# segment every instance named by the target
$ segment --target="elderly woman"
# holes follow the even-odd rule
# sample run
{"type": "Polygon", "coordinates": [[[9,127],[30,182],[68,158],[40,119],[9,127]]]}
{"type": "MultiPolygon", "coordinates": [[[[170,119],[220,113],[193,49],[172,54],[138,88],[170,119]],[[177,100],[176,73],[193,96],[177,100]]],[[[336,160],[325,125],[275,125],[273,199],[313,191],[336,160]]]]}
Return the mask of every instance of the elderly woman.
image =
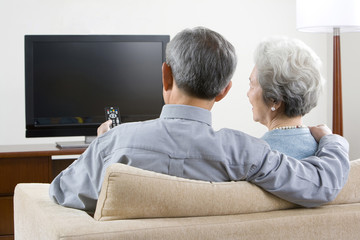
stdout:
{"type": "Polygon", "coordinates": [[[250,77],[250,88],[247,95],[253,108],[253,117],[254,121],[259,122],[267,127],[269,131],[262,137],[270,146],[273,150],[277,150],[291,156],[299,159],[314,155],[317,150],[317,143],[306,126],[303,126],[302,117],[318,104],[317,103],[322,84],[322,77],[320,72],[321,62],[318,56],[307,46],[302,42],[298,40],[285,38],[272,38],[264,41],[259,44],[255,52],[255,66],[250,77]]]}

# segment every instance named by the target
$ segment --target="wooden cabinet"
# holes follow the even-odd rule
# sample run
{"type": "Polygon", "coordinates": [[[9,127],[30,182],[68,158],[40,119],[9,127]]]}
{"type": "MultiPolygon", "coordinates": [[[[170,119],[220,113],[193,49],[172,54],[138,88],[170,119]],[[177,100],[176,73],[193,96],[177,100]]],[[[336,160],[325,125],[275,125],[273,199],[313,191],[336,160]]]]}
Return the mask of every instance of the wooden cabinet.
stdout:
{"type": "Polygon", "coordinates": [[[64,159],[52,160],[52,156],[65,155],[77,155],[82,153],[86,149],[82,148],[59,149],[54,145],[46,144],[48,145],[40,144],[38,145],[4,145],[0,146],[0,240],[5,239],[13,239],[14,230],[13,223],[13,196],[15,186],[19,183],[50,183],[55,176],[69,165],[75,159],[64,159]]]}

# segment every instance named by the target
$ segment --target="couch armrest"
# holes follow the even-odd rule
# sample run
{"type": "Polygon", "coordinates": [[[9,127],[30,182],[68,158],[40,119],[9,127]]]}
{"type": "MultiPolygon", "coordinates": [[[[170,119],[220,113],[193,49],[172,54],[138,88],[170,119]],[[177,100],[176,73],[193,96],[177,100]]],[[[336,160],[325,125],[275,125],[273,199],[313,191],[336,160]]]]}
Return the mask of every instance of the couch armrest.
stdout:
{"type": "Polygon", "coordinates": [[[336,198],[336,199],[329,203],[330,205],[339,204],[360,203],[360,159],[350,161],[350,170],[347,183],[345,185],[341,191],[336,198]]]}
{"type": "Polygon", "coordinates": [[[49,197],[49,184],[18,184],[15,189],[14,196],[14,231],[16,239],[36,240],[47,239],[45,240],[61,239],[62,236],[70,235],[78,232],[78,229],[86,227],[91,229],[91,223],[95,220],[85,212],[79,210],[63,207],[53,202],[49,197]]]}

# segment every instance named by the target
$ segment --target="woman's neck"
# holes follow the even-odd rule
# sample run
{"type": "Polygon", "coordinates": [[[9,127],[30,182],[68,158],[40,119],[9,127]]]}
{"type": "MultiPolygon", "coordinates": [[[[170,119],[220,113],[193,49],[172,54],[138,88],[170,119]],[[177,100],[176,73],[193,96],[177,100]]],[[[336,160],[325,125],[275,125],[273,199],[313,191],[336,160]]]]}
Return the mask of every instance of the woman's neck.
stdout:
{"type": "Polygon", "coordinates": [[[291,118],[284,115],[281,116],[278,116],[271,120],[267,126],[269,131],[273,130],[277,128],[287,127],[291,127],[302,126],[302,116],[292,117],[291,118]]]}

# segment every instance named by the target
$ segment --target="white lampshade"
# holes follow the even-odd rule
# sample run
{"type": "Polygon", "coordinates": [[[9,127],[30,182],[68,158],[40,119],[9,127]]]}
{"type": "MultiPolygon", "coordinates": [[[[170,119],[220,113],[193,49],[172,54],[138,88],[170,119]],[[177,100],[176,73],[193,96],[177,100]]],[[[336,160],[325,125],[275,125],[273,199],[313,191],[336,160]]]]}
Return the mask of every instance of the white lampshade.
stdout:
{"type": "Polygon", "coordinates": [[[360,0],[297,0],[296,3],[297,30],[305,32],[333,32],[333,28],[339,28],[341,32],[355,32],[360,31],[360,0]]]}

